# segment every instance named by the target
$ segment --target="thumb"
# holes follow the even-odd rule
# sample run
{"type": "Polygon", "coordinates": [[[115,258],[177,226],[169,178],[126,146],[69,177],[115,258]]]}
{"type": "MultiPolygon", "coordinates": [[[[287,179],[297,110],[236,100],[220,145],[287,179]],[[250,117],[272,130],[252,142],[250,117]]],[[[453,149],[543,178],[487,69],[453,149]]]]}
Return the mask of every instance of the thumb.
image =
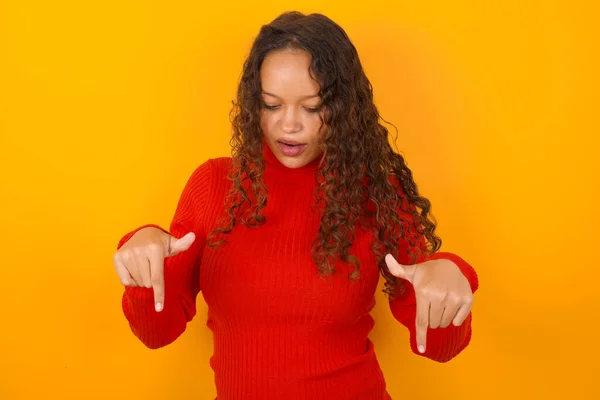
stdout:
{"type": "Polygon", "coordinates": [[[172,236],[170,238],[170,252],[167,257],[173,256],[181,252],[188,250],[195,240],[195,234],[192,232],[190,232],[185,235],[182,238],[178,239],[172,236]]]}
{"type": "Polygon", "coordinates": [[[385,256],[385,260],[389,270],[394,276],[410,281],[411,275],[409,269],[411,269],[413,266],[410,265],[406,266],[398,263],[390,253],[385,256]]]}

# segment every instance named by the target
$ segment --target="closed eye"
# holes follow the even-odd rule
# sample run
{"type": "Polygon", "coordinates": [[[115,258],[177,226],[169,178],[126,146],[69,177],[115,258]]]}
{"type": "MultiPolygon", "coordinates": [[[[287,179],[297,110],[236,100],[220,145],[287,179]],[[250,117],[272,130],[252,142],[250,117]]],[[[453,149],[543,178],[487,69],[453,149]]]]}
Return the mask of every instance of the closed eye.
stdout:
{"type": "MultiPolygon", "coordinates": [[[[275,110],[279,108],[281,106],[277,105],[269,105],[265,103],[262,103],[262,107],[268,110],[275,110]]],[[[315,108],[309,107],[304,107],[305,110],[311,113],[316,113],[320,111],[320,107],[313,107],[315,108]]]]}

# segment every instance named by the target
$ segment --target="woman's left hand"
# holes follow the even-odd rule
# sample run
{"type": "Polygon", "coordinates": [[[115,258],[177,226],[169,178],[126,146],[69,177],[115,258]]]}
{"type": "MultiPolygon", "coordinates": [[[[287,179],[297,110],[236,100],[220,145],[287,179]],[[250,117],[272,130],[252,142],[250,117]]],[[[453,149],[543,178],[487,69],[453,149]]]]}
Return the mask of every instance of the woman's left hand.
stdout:
{"type": "Polygon", "coordinates": [[[451,261],[443,259],[430,260],[422,263],[410,265],[401,265],[389,254],[384,257],[390,273],[411,283],[414,288],[416,299],[416,341],[419,352],[423,353],[426,348],[426,339],[428,326],[433,329],[440,327],[444,328],[450,325],[460,326],[470,313],[474,297],[468,280],[456,265],[451,261]]]}

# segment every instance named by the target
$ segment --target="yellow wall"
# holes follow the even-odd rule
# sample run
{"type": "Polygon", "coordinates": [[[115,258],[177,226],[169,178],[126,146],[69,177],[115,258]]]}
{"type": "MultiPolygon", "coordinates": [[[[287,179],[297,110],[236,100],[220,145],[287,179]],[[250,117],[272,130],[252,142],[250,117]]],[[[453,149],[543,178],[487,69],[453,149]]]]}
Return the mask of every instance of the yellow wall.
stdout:
{"type": "Polygon", "coordinates": [[[243,59],[258,27],[286,9],[324,12],[342,24],[358,47],[384,117],[400,129],[399,146],[414,171],[423,193],[432,200],[446,250],[457,252],[477,266],[482,285],[474,306],[474,337],[470,348],[452,363],[441,365],[410,355],[405,330],[393,320],[382,295],[378,295],[372,338],[394,399],[599,398],[597,379],[599,305],[597,294],[600,261],[596,251],[598,216],[598,99],[598,22],[584,1],[365,1],[352,5],[347,1],[249,1],[236,5],[224,0],[205,8],[200,1],[156,2],[111,0],[103,2],[3,0],[0,5],[0,162],[1,172],[0,399],[214,399],[213,376],[207,361],[212,352],[212,336],[204,324],[206,308],[199,297],[199,316],[175,345],[156,351],[147,350],[130,333],[120,309],[121,288],[110,261],[118,237],[129,229],[146,222],[167,224],[183,184],[195,166],[209,158],[228,154],[228,113],[243,59]]]}

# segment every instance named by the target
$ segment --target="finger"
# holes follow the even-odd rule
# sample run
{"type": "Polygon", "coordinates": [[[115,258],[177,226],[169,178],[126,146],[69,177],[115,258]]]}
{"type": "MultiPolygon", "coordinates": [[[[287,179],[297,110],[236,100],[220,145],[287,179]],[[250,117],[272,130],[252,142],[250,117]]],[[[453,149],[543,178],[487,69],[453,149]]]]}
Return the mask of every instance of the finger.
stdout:
{"type": "Polygon", "coordinates": [[[385,257],[385,261],[388,268],[390,272],[395,276],[408,281],[413,285],[413,280],[412,280],[416,266],[414,265],[403,265],[397,262],[391,254],[387,254],[385,257]]]}
{"type": "Polygon", "coordinates": [[[129,275],[130,281],[130,285],[127,286],[134,287],[141,287],[141,285],[137,283],[130,273],[128,273],[129,275]]]}
{"type": "Polygon", "coordinates": [[[141,282],[138,281],[138,283],[141,283],[143,287],[148,288],[152,287],[150,267],[150,263],[146,255],[142,258],[136,259],[136,265],[137,265],[141,282]]]}
{"type": "Polygon", "coordinates": [[[194,232],[190,232],[183,236],[182,238],[178,239],[172,236],[170,238],[170,243],[168,256],[173,256],[181,252],[189,249],[195,240],[195,236],[194,232]]]}
{"type": "Polygon", "coordinates": [[[458,326],[460,326],[468,316],[471,310],[472,304],[472,300],[465,302],[461,305],[452,321],[453,325],[458,326]]]}
{"type": "Polygon", "coordinates": [[[395,276],[404,279],[406,279],[404,268],[394,259],[392,255],[388,254],[385,258],[386,265],[388,266],[388,270],[395,276]]]}
{"type": "Polygon", "coordinates": [[[457,302],[453,302],[447,304],[442,315],[440,326],[441,328],[445,328],[448,327],[455,317],[457,312],[459,308],[459,303],[457,302]]]}
{"type": "Polygon", "coordinates": [[[149,260],[150,264],[151,284],[154,292],[155,310],[160,313],[164,307],[164,253],[161,251],[152,251],[149,260]]]}
{"type": "Polygon", "coordinates": [[[135,259],[131,254],[126,254],[122,258],[123,264],[128,272],[130,279],[134,282],[132,282],[131,286],[136,286],[143,287],[142,279],[139,273],[135,259]]]}
{"type": "Polygon", "coordinates": [[[429,324],[429,320],[430,302],[426,297],[417,295],[416,302],[416,316],[415,320],[416,328],[416,341],[418,349],[420,353],[424,353],[426,349],[426,345],[427,331],[429,324]]]}
{"type": "Polygon", "coordinates": [[[113,259],[113,263],[115,267],[116,272],[122,285],[127,286],[136,286],[135,282],[132,278],[129,272],[122,261],[120,257],[114,255],[113,259]]]}
{"type": "Polygon", "coordinates": [[[429,327],[433,329],[437,329],[440,325],[440,324],[445,307],[441,301],[430,302],[429,323],[429,327]]]}

